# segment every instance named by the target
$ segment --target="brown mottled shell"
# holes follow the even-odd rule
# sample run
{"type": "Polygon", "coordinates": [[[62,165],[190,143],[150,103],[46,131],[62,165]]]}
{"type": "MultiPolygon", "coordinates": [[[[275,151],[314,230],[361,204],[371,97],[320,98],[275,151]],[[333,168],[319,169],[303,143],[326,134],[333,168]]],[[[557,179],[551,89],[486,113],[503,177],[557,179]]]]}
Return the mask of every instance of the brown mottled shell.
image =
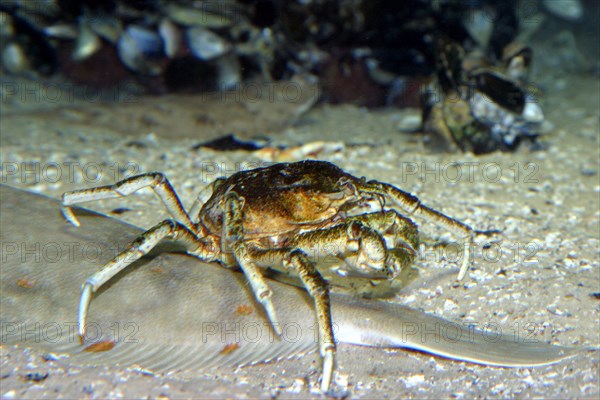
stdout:
{"type": "Polygon", "coordinates": [[[283,163],[253,170],[239,172],[224,180],[215,190],[200,212],[200,222],[214,235],[221,236],[223,217],[222,202],[226,194],[233,191],[244,199],[243,216],[244,236],[248,239],[269,236],[276,236],[304,229],[311,229],[332,225],[344,211],[352,208],[357,205],[360,199],[356,189],[361,184],[359,179],[348,174],[329,162],[307,160],[294,163],[283,163]]]}

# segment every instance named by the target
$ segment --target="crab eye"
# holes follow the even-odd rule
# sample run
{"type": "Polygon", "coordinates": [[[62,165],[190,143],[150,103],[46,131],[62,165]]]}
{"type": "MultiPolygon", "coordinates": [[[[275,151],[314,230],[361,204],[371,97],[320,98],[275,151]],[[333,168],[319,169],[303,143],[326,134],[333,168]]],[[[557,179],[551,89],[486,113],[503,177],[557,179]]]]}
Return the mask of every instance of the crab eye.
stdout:
{"type": "Polygon", "coordinates": [[[346,178],[341,178],[338,182],[337,184],[341,189],[345,196],[355,196],[359,193],[356,187],[351,181],[346,178]]]}

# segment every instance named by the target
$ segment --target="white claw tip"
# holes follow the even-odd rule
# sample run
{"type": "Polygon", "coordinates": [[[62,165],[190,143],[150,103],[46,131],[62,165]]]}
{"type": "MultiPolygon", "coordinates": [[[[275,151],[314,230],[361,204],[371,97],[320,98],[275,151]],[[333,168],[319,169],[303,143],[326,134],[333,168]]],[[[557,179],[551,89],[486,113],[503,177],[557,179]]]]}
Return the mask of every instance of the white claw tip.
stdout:
{"type": "Polygon", "coordinates": [[[83,343],[85,335],[85,327],[87,315],[89,304],[91,300],[92,290],[92,286],[86,283],[83,288],[81,297],[80,301],[78,319],[78,330],[80,342],[83,343]]]}
{"type": "Polygon", "coordinates": [[[63,217],[71,224],[76,227],[79,227],[80,225],[79,221],[78,221],[73,212],[71,208],[72,207],[64,206],[61,209],[63,217]]]}
{"type": "Polygon", "coordinates": [[[321,391],[324,393],[328,393],[330,387],[333,374],[334,357],[332,352],[326,352],[323,358],[323,367],[321,385],[321,391]]]}

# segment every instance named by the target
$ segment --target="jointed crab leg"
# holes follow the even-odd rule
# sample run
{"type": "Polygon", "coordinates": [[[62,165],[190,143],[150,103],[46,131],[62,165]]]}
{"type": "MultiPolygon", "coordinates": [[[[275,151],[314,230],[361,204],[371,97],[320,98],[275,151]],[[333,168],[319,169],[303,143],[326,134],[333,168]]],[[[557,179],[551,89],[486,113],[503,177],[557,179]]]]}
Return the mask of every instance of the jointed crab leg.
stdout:
{"type": "Polygon", "coordinates": [[[385,195],[389,198],[396,204],[410,214],[416,215],[435,223],[440,226],[454,233],[462,236],[465,242],[464,245],[463,258],[460,270],[457,279],[462,280],[469,268],[471,255],[471,248],[473,244],[475,233],[481,233],[486,234],[491,232],[480,232],[457,220],[430,208],[422,204],[420,200],[415,196],[407,192],[401,190],[391,185],[375,181],[369,181],[361,190],[385,195]]]}
{"type": "Polygon", "coordinates": [[[126,249],[105,265],[97,272],[85,281],[82,288],[82,295],[80,301],[78,317],[78,332],[81,340],[83,341],[85,330],[88,309],[92,294],[94,292],[113,277],[128,266],[145,255],[163,239],[168,237],[185,244],[188,248],[190,253],[199,254],[207,253],[211,249],[205,249],[205,244],[191,231],[180,223],[173,220],[165,220],[147,231],[133,242],[126,249]]]}
{"type": "Polygon", "coordinates": [[[305,287],[315,302],[319,332],[319,344],[320,354],[323,360],[321,389],[324,393],[328,392],[333,374],[334,364],[334,359],[336,348],[333,335],[331,314],[329,293],[327,281],[321,275],[309,260],[304,252],[300,250],[293,250],[284,260],[284,266],[297,271],[300,278],[305,287]]]}
{"type": "Polygon", "coordinates": [[[322,371],[321,390],[326,393],[329,389],[333,374],[336,347],[334,339],[328,286],[327,282],[312,263],[306,253],[299,248],[279,249],[267,250],[251,247],[245,255],[252,258],[252,264],[264,267],[271,266],[276,269],[281,266],[294,272],[298,275],[304,287],[314,300],[317,317],[317,323],[319,335],[319,347],[322,360],[322,371]]]}
{"type": "MultiPolygon", "coordinates": [[[[194,230],[194,225],[176,193],[165,175],[161,173],[155,172],[135,176],[118,182],[114,184],[90,189],[78,190],[64,193],[62,200],[62,212],[64,216],[69,222],[75,226],[79,226],[79,222],[73,213],[70,205],[96,200],[123,197],[145,187],[151,187],[165,205],[170,214],[179,222],[186,226],[189,229],[194,230]]],[[[199,234],[205,236],[204,231],[199,234]]]]}

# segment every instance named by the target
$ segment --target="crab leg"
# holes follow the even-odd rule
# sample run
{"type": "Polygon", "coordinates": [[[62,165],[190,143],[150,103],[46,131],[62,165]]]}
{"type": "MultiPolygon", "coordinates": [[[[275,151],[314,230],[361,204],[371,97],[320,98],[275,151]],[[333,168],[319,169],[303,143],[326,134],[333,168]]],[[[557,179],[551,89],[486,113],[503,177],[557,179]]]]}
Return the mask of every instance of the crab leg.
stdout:
{"type": "Polygon", "coordinates": [[[297,271],[300,278],[306,289],[314,300],[317,313],[318,328],[319,334],[319,344],[320,354],[323,360],[321,389],[324,393],[328,392],[333,374],[336,346],[333,335],[329,291],[327,282],[321,275],[307,257],[303,251],[297,249],[292,251],[285,257],[283,262],[284,266],[297,271]]]}
{"type": "Polygon", "coordinates": [[[397,205],[409,213],[421,217],[434,223],[454,233],[462,236],[464,241],[463,259],[457,279],[462,280],[468,270],[471,259],[471,248],[473,244],[475,233],[488,234],[492,231],[476,231],[469,226],[457,220],[430,208],[422,204],[420,200],[415,196],[407,192],[401,190],[391,185],[375,181],[369,181],[362,190],[367,192],[386,195],[389,198],[397,205]]]}
{"type": "MultiPolygon", "coordinates": [[[[335,361],[336,346],[333,332],[328,283],[321,275],[304,251],[299,248],[273,249],[262,249],[250,246],[247,256],[252,257],[253,263],[265,267],[270,266],[277,270],[280,265],[297,273],[304,287],[314,300],[317,317],[317,321],[319,336],[319,348],[322,359],[322,371],[321,390],[327,394],[332,379],[335,361]]],[[[322,230],[327,232],[332,230],[322,230]]]]}
{"type": "Polygon", "coordinates": [[[82,288],[82,295],[80,301],[78,317],[78,331],[81,341],[83,341],[88,310],[91,299],[92,293],[96,291],[105,283],[121,271],[145,255],[163,239],[168,237],[183,243],[189,248],[189,252],[197,255],[208,254],[211,249],[205,248],[205,244],[196,236],[196,234],[180,223],[173,220],[166,220],[151,228],[129,245],[130,246],[105,265],[97,272],[85,281],[82,288]]]}
{"type": "Polygon", "coordinates": [[[243,239],[243,218],[242,214],[243,200],[235,192],[231,192],[224,198],[224,218],[223,225],[224,231],[222,243],[222,252],[225,256],[233,250],[234,255],[237,262],[246,277],[250,283],[253,292],[258,302],[262,304],[272,325],[274,330],[278,335],[282,335],[282,329],[279,323],[272,300],[272,292],[261,273],[260,269],[252,259],[248,252],[247,246],[243,239]]]}
{"type": "MultiPolygon", "coordinates": [[[[91,201],[104,199],[124,197],[132,193],[145,187],[150,187],[158,196],[166,207],[170,214],[178,221],[191,230],[195,230],[194,225],[172,186],[165,175],[157,172],[134,176],[118,182],[112,185],[102,186],[96,188],[79,190],[64,193],[62,197],[62,212],[65,219],[75,226],[80,225],[70,206],[76,204],[91,201]]],[[[200,232],[200,236],[205,236],[205,232],[200,232]]]]}

